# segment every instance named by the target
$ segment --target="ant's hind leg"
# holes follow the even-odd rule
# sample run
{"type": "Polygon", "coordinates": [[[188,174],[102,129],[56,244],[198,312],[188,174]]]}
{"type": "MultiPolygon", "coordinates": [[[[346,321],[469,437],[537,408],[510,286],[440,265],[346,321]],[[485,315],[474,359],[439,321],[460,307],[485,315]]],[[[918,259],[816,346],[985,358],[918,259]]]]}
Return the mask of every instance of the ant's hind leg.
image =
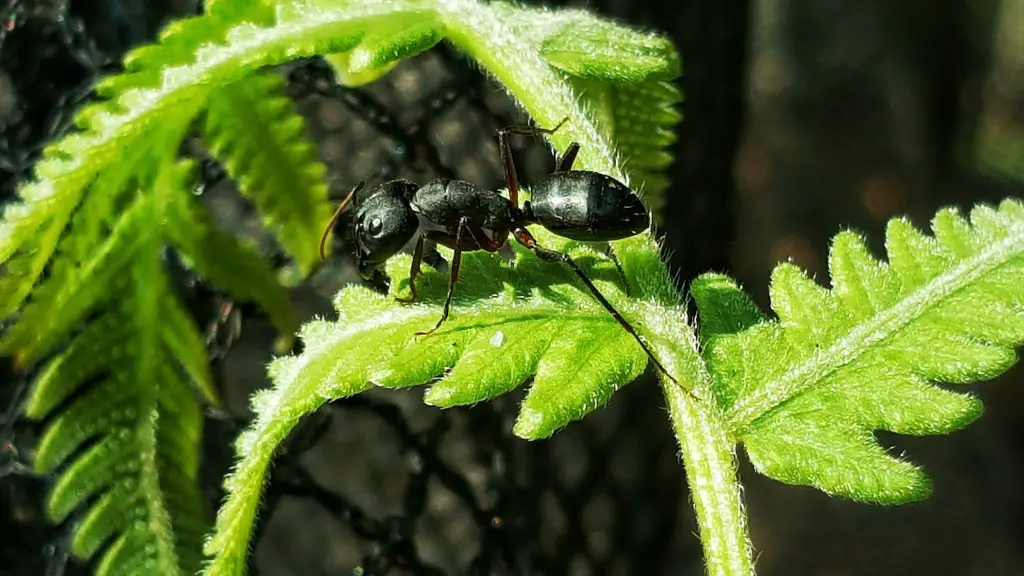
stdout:
{"type": "Polygon", "coordinates": [[[525,125],[519,125],[509,126],[498,130],[499,135],[510,134],[525,136],[530,136],[534,137],[545,134],[552,134],[556,132],[568,122],[569,117],[567,116],[560,121],[554,128],[546,128],[537,126],[525,125]]]}
{"type": "Polygon", "coordinates": [[[418,299],[418,294],[415,283],[416,277],[422,274],[421,265],[423,258],[424,250],[425,236],[421,235],[416,244],[413,255],[409,275],[409,286],[411,294],[410,298],[401,298],[396,296],[396,300],[400,302],[409,303],[418,299]]]}
{"type": "Polygon", "coordinates": [[[637,342],[659,370],[663,373],[673,382],[678,384],[677,380],[668,372],[634,328],[601,293],[588,276],[568,254],[548,249],[540,246],[530,232],[525,228],[518,228],[513,233],[517,241],[532,251],[540,258],[546,261],[564,263],[573,271],[586,286],[595,298],[637,342]]]}

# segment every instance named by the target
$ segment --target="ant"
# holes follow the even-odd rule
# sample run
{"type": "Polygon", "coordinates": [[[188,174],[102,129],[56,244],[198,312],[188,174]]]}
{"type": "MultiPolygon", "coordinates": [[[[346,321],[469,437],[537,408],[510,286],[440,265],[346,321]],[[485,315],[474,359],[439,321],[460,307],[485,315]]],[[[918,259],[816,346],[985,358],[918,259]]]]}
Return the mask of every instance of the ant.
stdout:
{"type": "MultiPolygon", "coordinates": [[[[399,301],[410,302],[418,298],[415,281],[421,272],[425,241],[430,240],[453,249],[447,294],[441,318],[433,328],[416,335],[430,335],[447,320],[459,272],[462,252],[481,250],[493,253],[506,245],[509,234],[544,261],[563,263],[571,268],[598,301],[639,344],[655,365],[673,381],[678,382],[663,366],[633,327],[601,293],[588,276],[569,255],[540,246],[526,225],[539,224],[557,235],[582,242],[604,242],[634,236],[650,228],[650,216],[636,193],[618,180],[601,173],[571,169],[581,146],[573,141],[559,161],[554,172],[531,187],[531,199],[520,204],[518,179],[508,140],[509,135],[536,136],[555,133],[569,118],[565,118],[554,128],[514,126],[498,130],[497,136],[509,196],[463,181],[439,177],[421,186],[406,180],[392,180],[379,185],[358,209],[355,222],[356,262],[361,275],[367,279],[411,240],[418,236],[409,273],[410,298],[399,301]]],[[[320,255],[325,258],[324,246],[328,235],[344,209],[366,182],[360,182],[349,193],[334,213],[321,238],[320,255]]]]}

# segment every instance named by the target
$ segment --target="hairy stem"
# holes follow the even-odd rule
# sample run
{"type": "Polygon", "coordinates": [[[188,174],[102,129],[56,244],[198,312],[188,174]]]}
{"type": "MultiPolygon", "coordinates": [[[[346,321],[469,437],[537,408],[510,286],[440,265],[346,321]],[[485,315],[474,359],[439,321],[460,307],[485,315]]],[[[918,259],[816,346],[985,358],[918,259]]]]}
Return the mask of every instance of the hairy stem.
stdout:
{"type": "MultiPolygon", "coordinates": [[[[686,470],[698,518],[708,574],[753,574],[752,547],[749,540],[735,462],[734,447],[727,436],[723,418],[710,402],[698,402],[680,384],[692,390],[707,382],[691,329],[682,310],[676,307],[680,297],[662,260],[643,256],[657,253],[657,247],[647,234],[616,243],[625,272],[639,281],[644,299],[660,301],[662,312],[666,305],[677,312],[670,316],[653,311],[637,315],[643,321],[636,327],[650,338],[663,362],[682,384],[665,379],[663,387],[686,470]]],[[[569,83],[540,57],[538,47],[530,44],[531,38],[517,32],[515,8],[496,3],[483,5],[471,0],[442,0],[437,7],[450,39],[479,62],[511,92],[539,126],[554,126],[568,115],[568,125],[551,137],[552,143],[563,151],[572,140],[582,144],[578,167],[603,172],[628,183],[616,160],[613,142],[601,131],[589,111],[582,108],[569,83]]]]}
{"type": "Polygon", "coordinates": [[[675,434],[683,456],[689,486],[702,540],[707,574],[735,576],[754,573],[751,546],[748,535],[733,446],[729,441],[721,419],[707,403],[697,401],[679,386],[663,378],[663,388],[675,434]]]}

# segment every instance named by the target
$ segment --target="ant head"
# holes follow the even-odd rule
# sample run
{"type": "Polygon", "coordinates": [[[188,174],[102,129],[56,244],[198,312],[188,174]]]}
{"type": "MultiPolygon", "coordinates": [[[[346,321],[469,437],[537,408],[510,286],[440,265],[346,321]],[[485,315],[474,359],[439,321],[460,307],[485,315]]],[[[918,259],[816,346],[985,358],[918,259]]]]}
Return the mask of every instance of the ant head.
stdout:
{"type": "Polygon", "coordinates": [[[382,184],[363,202],[356,215],[355,226],[356,259],[360,274],[368,280],[373,272],[404,247],[415,235],[419,227],[419,220],[409,204],[418,187],[415,183],[403,180],[393,180],[382,184]]]}

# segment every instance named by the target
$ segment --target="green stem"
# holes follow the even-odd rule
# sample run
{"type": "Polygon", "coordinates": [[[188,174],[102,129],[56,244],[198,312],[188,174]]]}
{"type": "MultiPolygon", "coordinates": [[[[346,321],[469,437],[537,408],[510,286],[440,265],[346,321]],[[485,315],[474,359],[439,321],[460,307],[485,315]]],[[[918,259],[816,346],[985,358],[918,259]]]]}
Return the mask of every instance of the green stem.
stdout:
{"type": "MultiPolygon", "coordinates": [[[[602,172],[629,183],[616,161],[614,143],[603,134],[592,115],[584,109],[569,83],[540,57],[538,42],[544,33],[523,34],[518,28],[527,28],[517,9],[500,2],[484,4],[473,0],[440,0],[437,4],[440,22],[445,22],[447,37],[486,68],[520,103],[539,126],[554,126],[568,115],[569,123],[550,138],[555,147],[563,151],[572,140],[581,143],[578,167],[602,172]]],[[[693,496],[708,574],[736,576],[754,573],[752,555],[735,461],[734,446],[729,440],[723,419],[711,402],[699,402],[679,384],[665,380],[663,387],[693,496]]],[[[641,274],[646,297],[671,307],[675,312],[671,317],[655,312],[644,314],[641,309],[642,325],[654,335],[655,349],[671,372],[686,375],[679,380],[690,390],[703,389],[707,381],[692,330],[686,322],[685,309],[676,306],[680,299],[668,271],[660,258],[648,258],[643,266],[627,266],[627,261],[641,259],[641,253],[657,255],[657,247],[648,234],[616,243],[627,274],[641,274]]]]}
{"type": "Polygon", "coordinates": [[[703,546],[707,574],[735,576],[754,574],[751,544],[748,535],[740,485],[737,473],[735,454],[721,419],[707,403],[697,401],[678,385],[663,378],[662,384],[675,434],[681,451],[703,546]]]}
{"type": "Polygon", "coordinates": [[[501,2],[483,3],[476,0],[438,0],[436,8],[439,14],[438,20],[446,26],[446,36],[490,72],[529,113],[532,119],[540,126],[555,126],[568,115],[570,119],[564,127],[549,138],[558,149],[564,150],[573,140],[581,144],[581,153],[577,161],[579,168],[603,172],[624,181],[626,177],[615,161],[613,144],[602,135],[598,125],[591,116],[580,109],[576,95],[558,71],[551,67],[539,57],[540,46],[530,43],[537,36],[518,34],[515,28],[522,9],[501,2]]]}

